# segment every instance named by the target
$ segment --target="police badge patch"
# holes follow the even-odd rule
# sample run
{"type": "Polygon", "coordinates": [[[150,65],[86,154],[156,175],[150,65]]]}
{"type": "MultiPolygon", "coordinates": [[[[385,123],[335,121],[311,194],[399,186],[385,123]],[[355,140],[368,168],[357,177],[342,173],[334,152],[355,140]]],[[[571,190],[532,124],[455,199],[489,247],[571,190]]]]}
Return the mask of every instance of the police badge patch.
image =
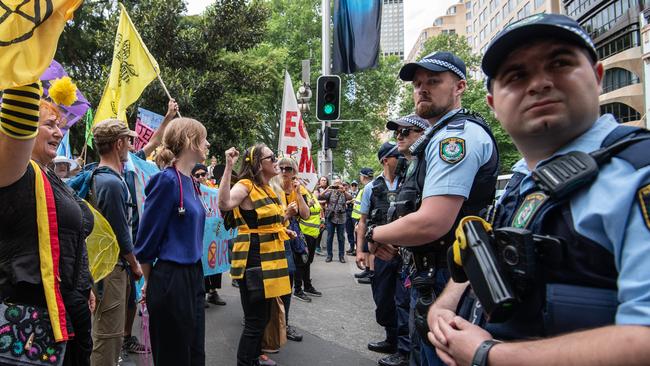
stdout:
{"type": "Polygon", "coordinates": [[[444,139],[440,142],[439,149],[439,155],[442,160],[446,162],[451,164],[455,164],[461,161],[465,156],[465,140],[461,138],[452,137],[444,139]]]}
{"type": "Polygon", "coordinates": [[[650,206],[650,184],[649,184],[639,189],[638,193],[638,197],[640,206],[647,228],[650,229],[650,216],[649,212],[650,206]]]}
{"type": "Polygon", "coordinates": [[[512,222],[512,226],[516,228],[526,228],[529,223],[535,214],[542,205],[548,198],[548,196],[542,192],[535,192],[526,196],[522,204],[520,205],[515,214],[512,222]]]}

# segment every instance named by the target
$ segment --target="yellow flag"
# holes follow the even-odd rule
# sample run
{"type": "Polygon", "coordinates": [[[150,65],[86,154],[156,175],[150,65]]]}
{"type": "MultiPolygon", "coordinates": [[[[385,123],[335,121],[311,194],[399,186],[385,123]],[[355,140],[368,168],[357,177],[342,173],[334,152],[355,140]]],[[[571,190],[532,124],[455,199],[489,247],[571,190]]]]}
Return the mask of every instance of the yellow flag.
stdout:
{"type": "Polygon", "coordinates": [[[110,75],[101,100],[96,112],[93,125],[108,118],[117,118],[126,122],[126,109],[138,99],[142,92],[151,81],[156,78],[160,67],[151,55],[134,26],[123,5],[120,2],[121,13],[115,41],[114,51],[110,75]]]}
{"type": "Polygon", "coordinates": [[[36,82],[50,64],[56,51],[58,40],[66,21],[71,19],[75,10],[81,5],[82,0],[31,0],[27,1],[9,0],[0,0],[0,90],[30,84],[36,82]]]}

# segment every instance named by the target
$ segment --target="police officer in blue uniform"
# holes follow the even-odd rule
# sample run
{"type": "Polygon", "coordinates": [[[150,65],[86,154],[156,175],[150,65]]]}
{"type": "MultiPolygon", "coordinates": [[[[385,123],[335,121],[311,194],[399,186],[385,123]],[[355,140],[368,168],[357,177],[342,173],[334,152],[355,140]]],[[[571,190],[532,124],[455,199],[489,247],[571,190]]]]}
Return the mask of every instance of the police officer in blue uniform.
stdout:
{"type": "Polygon", "coordinates": [[[466,66],[462,60],[450,52],[434,52],[415,62],[404,65],[400,71],[400,78],[413,83],[416,114],[428,121],[429,125],[423,136],[410,147],[411,154],[417,159],[413,170],[400,189],[389,225],[369,227],[366,237],[379,258],[390,256],[391,246],[381,244],[389,243],[408,248],[413,254],[414,270],[410,277],[412,286],[411,294],[414,311],[414,322],[420,336],[421,365],[436,365],[441,364],[426,336],[427,331],[426,314],[429,306],[444,287],[449,277],[446,265],[446,250],[453,241],[452,229],[459,218],[468,214],[477,215],[484,214],[488,205],[492,203],[499,164],[496,143],[489,128],[483,119],[461,107],[461,97],[466,88],[466,66]]]}
{"type": "MultiPolygon", "coordinates": [[[[481,305],[489,319],[483,329],[453,314],[467,285],[458,283],[450,284],[429,312],[430,338],[444,362],[460,365],[547,365],[555,364],[586,365],[647,365],[650,359],[650,189],[650,141],[647,130],[617,124],[612,115],[598,115],[603,69],[590,36],[572,19],[558,14],[539,14],[521,20],[505,28],[489,45],[482,62],[489,92],[487,101],[523,156],[513,168],[514,174],[496,208],[492,228],[484,238],[499,264],[497,274],[505,273],[503,285],[511,285],[512,300],[505,306],[481,295],[481,282],[473,277],[467,247],[454,246],[461,264],[481,305]],[[514,271],[515,266],[527,276],[525,281],[514,271]],[[511,233],[497,242],[493,239],[503,233],[511,233]],[[518,256],[503,256],[507,251],[518,256]],[[521,264],[511,259],[526,259],[521,264]]],[[[476,311],[469,313],[475,321],[476,311]]],[[[462,224],[459,230],[468,233],[462,224]]]]}
{"type": "MultiPolygon", "coordinates": [[[[396,301],[405,302],[406,294],[400,282],[399,273],[401,269],[401,258],[397,256],[385,260],[374,258],[374,275],[371,282],[373,297],[376,307],[375,311],[377,323],[386,329],[386,339],[378,342],[370,342],[367,347],[372,351],[391,354],[395,353],[399,350],[400,354],[408,355],[410,350],[408,326],[408,308],[397,308],[396,301]]],[[[361,216],[357,228],[359,245],[364,245],[365,230],[368,225],[381,225],[387,223],[387,213],[391,203],[395,200],[401,179],[395,173],[401,154],[400,154],[395,143],[385,142],[378,151],[378,158],[383,167],[383,172],[364,187],[360,208],[361,216]]]]}

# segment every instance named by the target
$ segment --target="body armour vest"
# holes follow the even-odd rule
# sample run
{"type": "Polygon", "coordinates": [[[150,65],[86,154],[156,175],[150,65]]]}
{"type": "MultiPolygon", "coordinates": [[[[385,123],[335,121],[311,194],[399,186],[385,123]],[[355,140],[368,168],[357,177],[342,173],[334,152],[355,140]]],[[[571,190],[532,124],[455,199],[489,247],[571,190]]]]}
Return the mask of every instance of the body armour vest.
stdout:
{"type": "MultiPolygon", "coordinates": [[[[543,191],[535,189],[522,195],[518,186],[525,175],[516,172],[508,184],[503,197],[495,210],[493,228],[512,227],[527,229],[533,233],[552,237],[559,246],[550,250],[543,245],[538,246],[541,255],[535,259],[537,278],[536,283],[531,291],[518,307],[512,318],[504,323],[488,323],[486,327],[494,336],[504,339],[517,339],[548,336],[606,325],[614,323],[617,306],[617,272],[613,254],[596,242],[579,234],[574,228],[569,198],[589,188],[589,185],[579,188],[567,197],[560,199],[549,198],[543,191]]],[[[648,139],[633,144],[612,155],[627,161],[638,169],[650,165],[650,156],[646,153],[650,148],[650,134],[639,129],[627,126],[618,126],[603,142],[601,147],[608,147],[629,135],[646,134],[648,139]]]]}
{"type": "MultiPolygon", "coordinates": [[[[456,224],[461,218],[469,215],[484,216],[487,211],[487,207],[493,202],[494,198],[499,167],[499,158],[496,141],[488,125],[480,116],[463,109],[447,121],[441,128],[463,130],[466,123],[475,123],[482,127],[490,137],[494,145],[490,159],[484,165],[480,167],[474,179],[469,196],[464,202],[456,219],[456,224]]],[[[421,203],[427,164],[424,151],[421,151],[410,164],[415,164],[415,168],[409,169],[405,180],[400,189],[390,215],[391,222],[401,217],[418,210],[421,203]]],[[[408,249],[414,252],[446,251],[448,246],[452,244],[454,239],[453,234],[456,225],[455,223],[449,232],[436,241],[408,249]]]]}
{"type": "MultiPolygon", "coordinates": [[[[368,225],[383,225],[388,223],[388,211],[391,203],[395,201],[398,194],[398,188],[394,190],[389,190],[383,176],[378,176],[373,182],[371,199],[370,200],[370,211],[368,214],[368,225]]],[[[399,181],[397,186],[399,188],[399,181]]],[[[399,179],[397,176],[395,179],[399,179]]]]}

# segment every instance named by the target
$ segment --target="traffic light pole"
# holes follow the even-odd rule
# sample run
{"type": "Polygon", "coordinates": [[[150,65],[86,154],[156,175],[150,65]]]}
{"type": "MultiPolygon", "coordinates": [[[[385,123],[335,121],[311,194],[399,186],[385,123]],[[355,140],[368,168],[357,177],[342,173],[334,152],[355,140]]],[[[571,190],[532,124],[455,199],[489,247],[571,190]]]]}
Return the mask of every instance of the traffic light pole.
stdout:
{"type": "MultiPolygon", "coordinates": [[[[331,75],[330,60],[330,0],[321,0],[322,14],[322,75],[331,75]]],[[[318,155],[319,163],[319,172],[320,176],[327,176],[331,181],[332,175],[332,149],[324,149],[326,137],[326,133],[321,133],[322,145],[323,149],[319,151],[318,155]]],[[[321,131],[325,132],[327,127],[331,127],[331,122],[327,121],[321,121],[321,131]]]]}

